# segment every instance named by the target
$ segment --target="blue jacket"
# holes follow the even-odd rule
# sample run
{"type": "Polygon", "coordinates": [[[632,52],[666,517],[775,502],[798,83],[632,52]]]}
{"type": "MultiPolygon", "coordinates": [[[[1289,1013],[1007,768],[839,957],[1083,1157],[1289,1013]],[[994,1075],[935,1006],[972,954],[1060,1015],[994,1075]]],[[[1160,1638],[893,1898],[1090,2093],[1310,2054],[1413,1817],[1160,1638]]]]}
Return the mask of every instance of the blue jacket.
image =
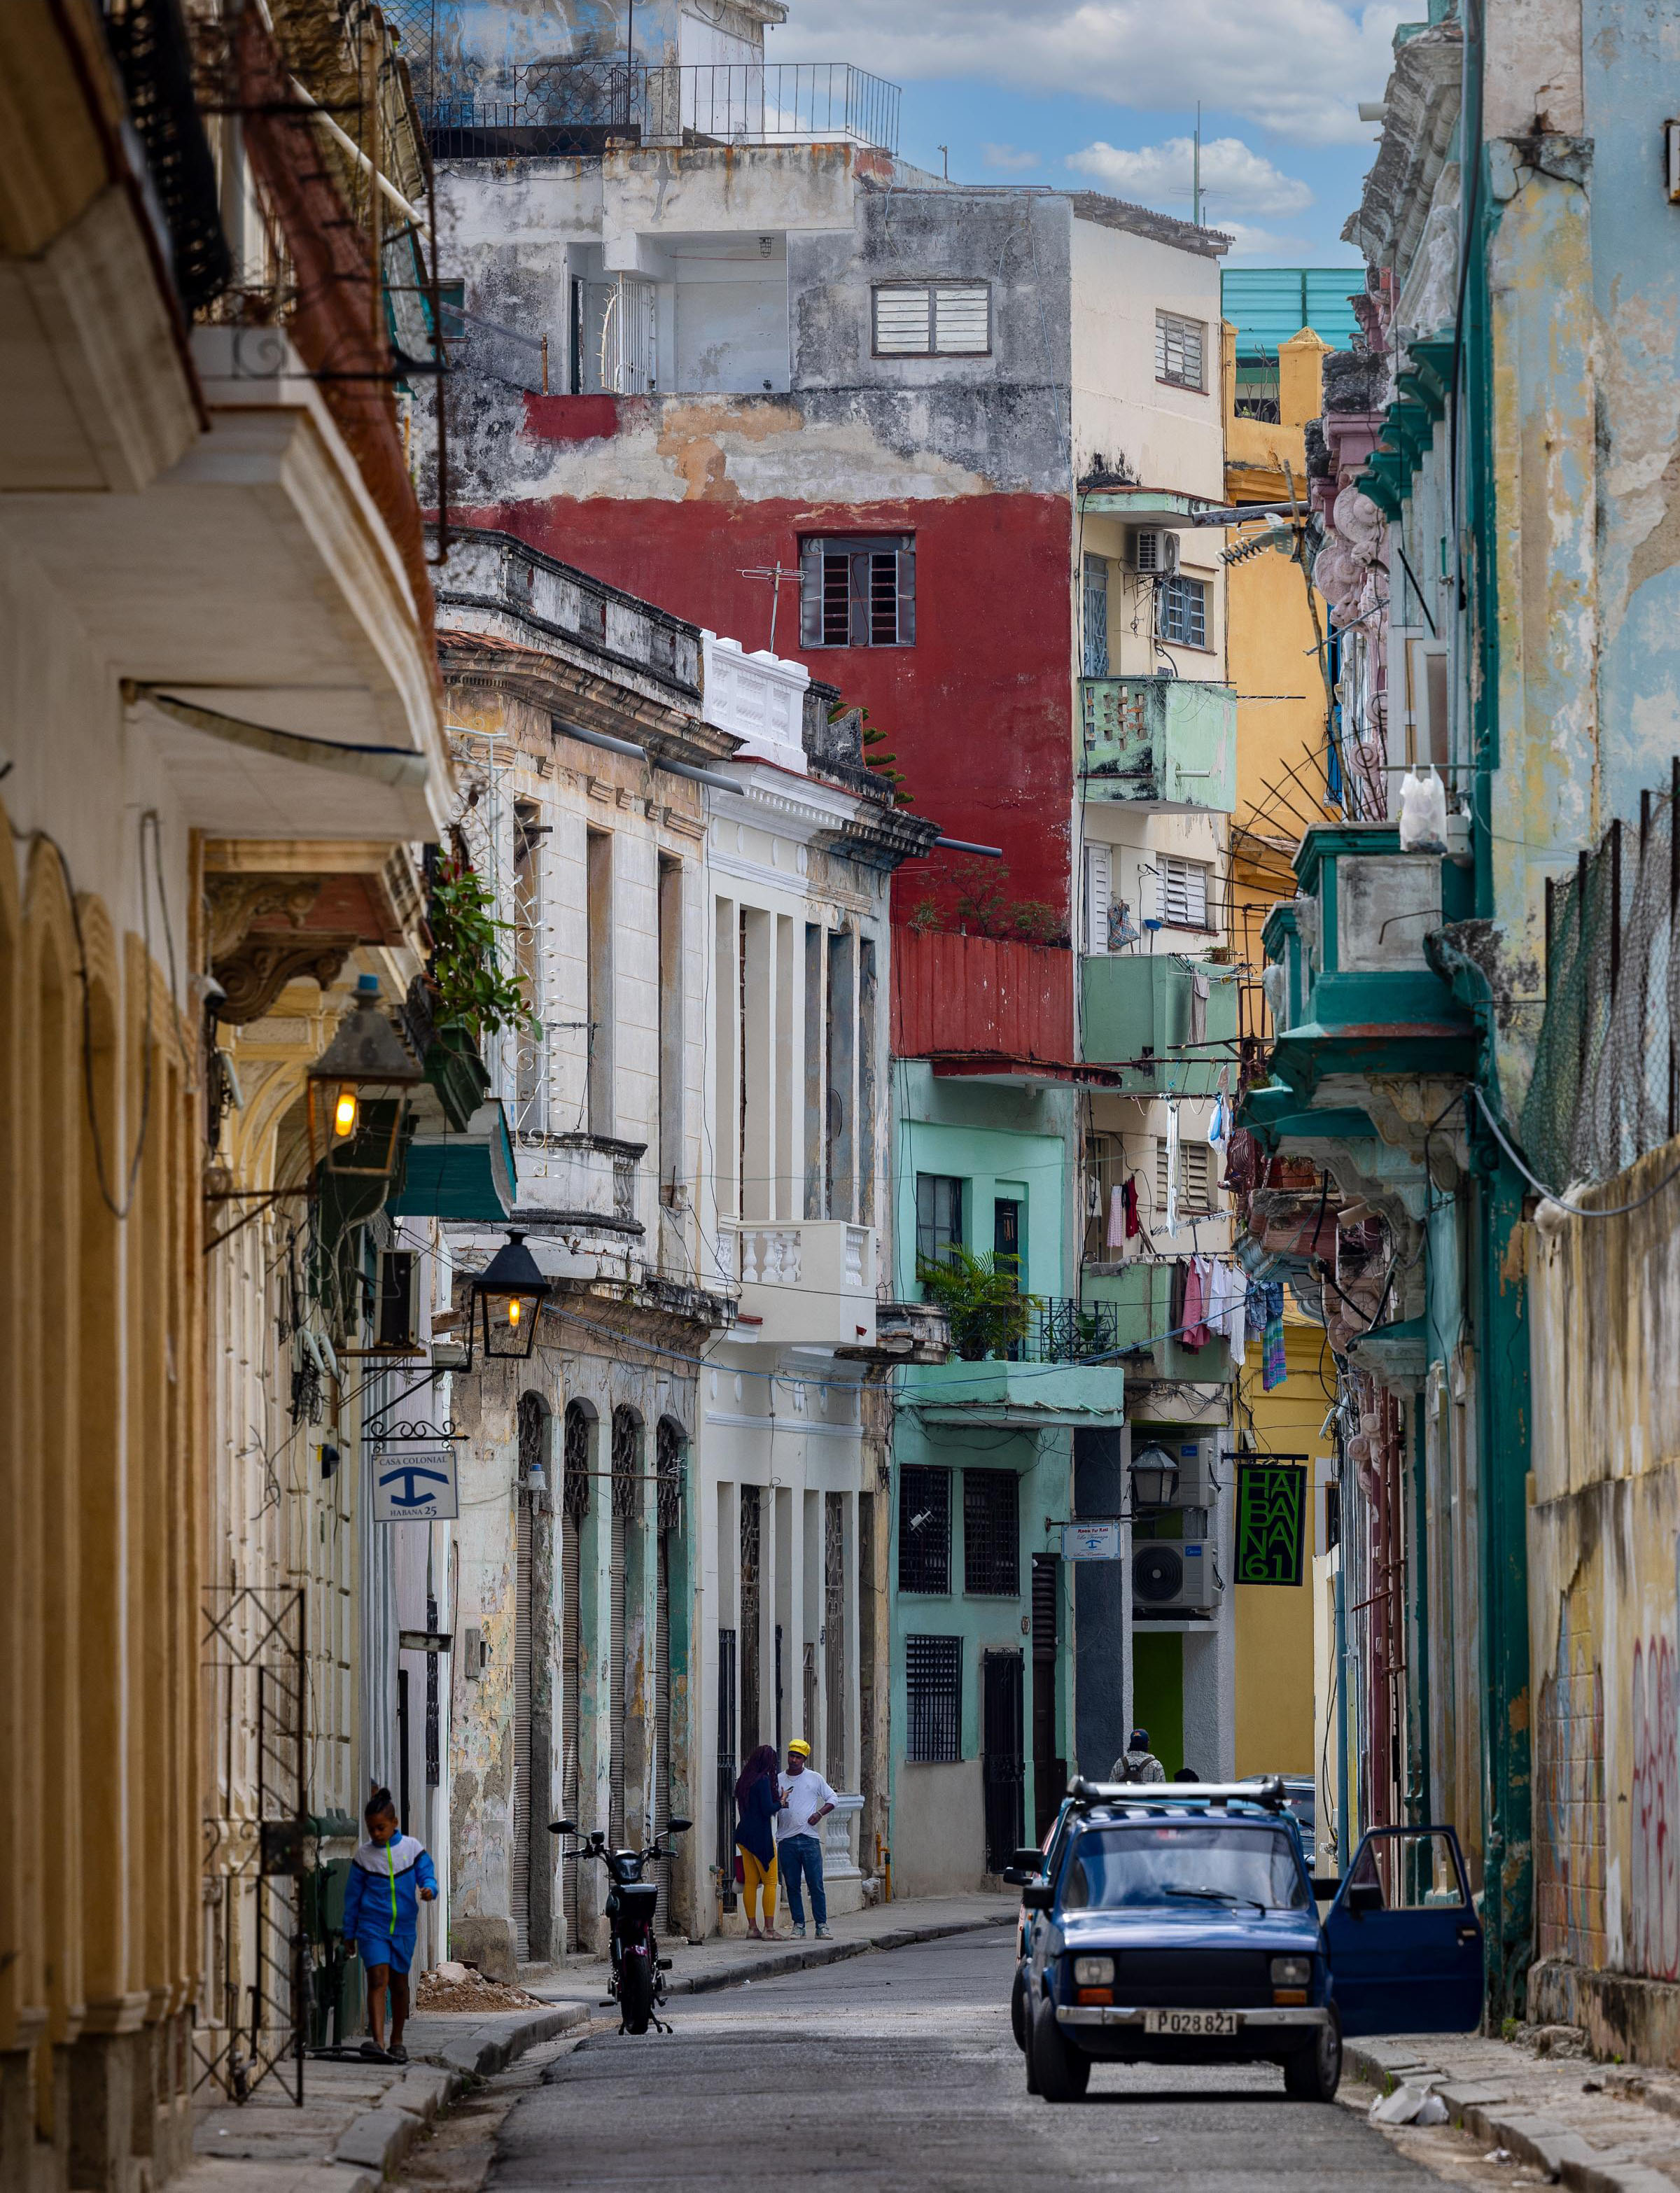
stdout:
{"type": "Polygon", "coordinates": [[[745,1800],[739,1808],[739,1824],[735,1838],[737,1847],[753,1855],[767,1869],[776,1856],[775,1821],[779,1807],[778,1777],[772,1773],[760,1777],[749,1789],[745,1800]]]}
{"type": "Polygon", "coordinates": [[[420,1888],[438,1888],[433,1859],[417,1838],[400,1835],[384,1846],[366,1841],[358,1850],[351,1864],[346,1891],[342,1932],[346,1939],[381,1938],[413,1947],[417,1930],[420,1888]]]}

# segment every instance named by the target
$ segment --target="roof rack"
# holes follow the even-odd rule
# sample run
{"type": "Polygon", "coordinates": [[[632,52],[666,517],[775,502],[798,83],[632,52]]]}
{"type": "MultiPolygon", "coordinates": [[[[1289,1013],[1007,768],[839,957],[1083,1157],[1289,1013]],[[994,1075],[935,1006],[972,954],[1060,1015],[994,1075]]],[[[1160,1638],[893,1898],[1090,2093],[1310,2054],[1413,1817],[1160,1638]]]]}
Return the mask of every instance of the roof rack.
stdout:
{"type": "Polygon", "coordinates": [[[1282,1777],[1276,1775],[1242,1783],[1185,1782],[1135,1784],[1097,1782],[1078,1776],[1069,1783],[1067,1795],[1077,1805],[1147,1809],[1156,1812],[1170,1811],[1189,1802],[1208,1806],[1250,1805],[1274,1813],[1287,1805],[1287,1794],[1282,1777]]]}

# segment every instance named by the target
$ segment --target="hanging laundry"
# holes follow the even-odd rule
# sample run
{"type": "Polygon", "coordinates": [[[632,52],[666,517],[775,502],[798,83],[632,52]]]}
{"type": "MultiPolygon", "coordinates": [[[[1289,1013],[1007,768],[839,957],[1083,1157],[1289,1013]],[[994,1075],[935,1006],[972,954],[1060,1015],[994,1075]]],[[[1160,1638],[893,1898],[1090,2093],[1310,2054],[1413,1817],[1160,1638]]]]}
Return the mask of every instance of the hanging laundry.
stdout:
{"type": "Polygon", "coordinates": [[[1124,1236],[1127,1240],[1135,1238],[1142,1232],[1136,1177],[1128,1177],[1123,1185],[1124,1236]]]}
{"type": "Polygon", "coordinates": [[[1191,976],[1189,1043],[1192,1047],[1201,1045],[1206,1040],[1207,1008],[1210,988],[1209,981],[1205,973],[1193,970],[1191,976]]]}
{"type": "Polygon", "coordinates": [[[1178,1228],[1179,1155],[1179,1124],[1177,1104],[1168,1104],[1167,1115],[1166,1160],[1167,1180],[1164,1223],[1168,1234],[1176,1233],[1178,1228]]]}
{"type": "Polygon", "coordinates": [[[1188,1267],[1183,1261],[1175,1261],[1170,1267],[1168,1312],[1167,1323],[1168,1334],[1176,1338],[1181,1332],[1184,1321],[1184,1306],[1188,1267]]]}
{"type": "Polygon", "coordinates": [[[1230,1134],[1227,1148],[1225,1172],[1220,1186],[1238,1194],[1252,1194],[1259,1177],[1258,1147],[1248,1130],[1236,1129],[1230,1134]]]}
{"type": "Polygon", "coordinates": [[[1115,1184],[1110,1194],[1105,1240],[1107,1246],[1111,1249],[1122,1248],[1127,1235],[1126,1198],[1130,1182],[1124,1184],[1115,1184]]]}
{"type": "Polygon", "coordinates": [[[1230,1263],[1216,1260],[1213,1267],[1210,1298],[1207,1320],[1211,1331],[1229,1342],[1233,1364],[1240,1366],[1247,1350],[1247,1280],[1239,1269],[1230,1263]]]}
{"type": "Polygon", "coordinates": [[[1195,1257],[1185,1261],[1184,1293],[1180,1342],[1186,1348],[1195,1351],[1207,1345],[1211,1337],[1206,1320],[1209,1274],[1209,1259],[1195,1257]]]}
{"type": "Polygon", "coordinates": [[[1280,1280],[1264,1283],[1265,1312],[1263,1351],[1263,1390],[1269,1392],[1285,1382],[1287,1373],[1283,1315],[1283,1285],[1280,1280]]]}
{"type": "Polygon", "coordinates": [[[1210,1147],[1217,1148],[1224,1139],[1228,1131],[1228,1116],[1226,1098],[1221,1096],[1217,1098],[1207,1133],[1207,1139],[1210,1147]]]}

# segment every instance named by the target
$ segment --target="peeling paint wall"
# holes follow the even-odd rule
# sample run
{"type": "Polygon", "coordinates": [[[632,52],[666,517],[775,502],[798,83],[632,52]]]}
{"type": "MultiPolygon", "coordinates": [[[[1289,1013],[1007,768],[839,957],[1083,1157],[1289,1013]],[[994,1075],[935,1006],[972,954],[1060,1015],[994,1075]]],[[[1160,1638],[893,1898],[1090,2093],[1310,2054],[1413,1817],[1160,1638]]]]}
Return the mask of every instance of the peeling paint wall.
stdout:
{"type": "MultiPolygon", "coordinates": [[[[1638,1211],[1604,1220],[1567,1217],[1557,1205],[1542,1205],[1529,1257],[1535,1430],[1528,1534],[1533,1694],[1536,1701],[1536,1962],[1529,1984],[1533,2014],[1585,2024],[1599,2051],[1638,2060],[1680,2062],[1680,2010],[1671,1983],[1680,1977],[1680,1603],[1675,1568],[1680,1531],[1680,1368],[1672,1338],[1680,1324],[1680,1205],[1667,1188],[1638,1211]]],[[[1608,1210],[1634,1202],[1660,1183],[1680,1153],[1670,1143],[1592,1194],[1608,1210]]]]}

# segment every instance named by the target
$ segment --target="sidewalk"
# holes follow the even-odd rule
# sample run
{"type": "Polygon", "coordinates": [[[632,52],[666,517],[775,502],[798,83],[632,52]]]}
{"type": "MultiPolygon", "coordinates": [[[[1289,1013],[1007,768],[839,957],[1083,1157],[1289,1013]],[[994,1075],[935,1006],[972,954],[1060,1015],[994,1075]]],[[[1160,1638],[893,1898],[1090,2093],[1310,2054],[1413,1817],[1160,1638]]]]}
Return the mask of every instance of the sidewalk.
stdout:
{"type": "MultiPolygon", "coordinates": [[[[546,2007],[490,2013],[418,2013],[407,2024],[408,2067],[309,2060],[305,2067],[303,2109],[294,2106],[290,2088],[271,2076],[244,2106],[223,2103],[200,2114],[194,2130],[195,2164],[177,2181],[183,2193],[376,2193],[427,2125],[456,2098],[469,2076],[489,2077],[530,2049],[604,2014],[605,1961],[582,1961],[521,1979],[546,2007]]],[[[834,1940],[760,1944],[738,1937],[672,1946],[671,1995],[705,1993],[883,1950],[1012,1923],[1018,1907],[1013,1896],[971,1895],[905,1900],[834,1919],[834,1940]]]]}
{"type": "MultiPolygon", "coordinates": [[[[1673,2193],[1680,2182],[1680,2076],[1662,2070],[1609,2066],[1574,2054],[1540,2053],[1536,2046],[1472,2036],[1424,2036],[1350,2041],[1345,2053],[1346,2076],[1386,2093],[1402,2086],[1431,2086],[1448,2109],[1449,2120],[1471,2136],[1484,2150],[1503,2150],[1513,2162],[1528,2164],[1579,2193],[1673,2193]]],[[[1540,2029],[1540,2045],[1573,2039],[1568,2029],[1540,2029]]]]}

